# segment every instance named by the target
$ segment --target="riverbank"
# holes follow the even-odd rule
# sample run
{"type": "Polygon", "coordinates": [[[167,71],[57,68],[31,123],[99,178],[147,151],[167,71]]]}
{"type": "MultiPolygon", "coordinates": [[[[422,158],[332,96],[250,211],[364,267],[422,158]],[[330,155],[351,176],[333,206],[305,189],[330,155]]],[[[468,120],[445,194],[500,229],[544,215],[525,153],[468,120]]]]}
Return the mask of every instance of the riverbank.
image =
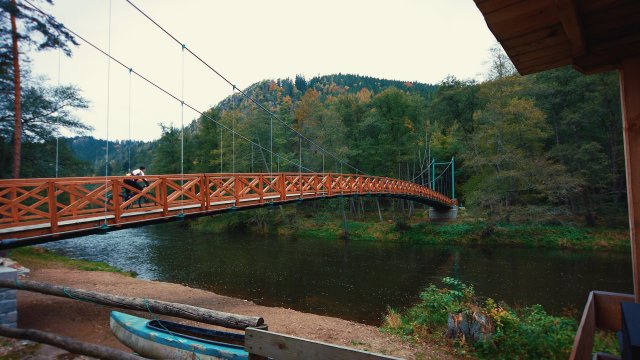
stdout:
{"type": "MultiPolygon", "coordinates": [[[[43,260],[42,256],[34,255],[21,256],[17,254],[16,259],[31,270],[28,279],[119,295],[151,298],[203,307],[221,311],[254,316],[262,316],[272,331],[363,350],[372,351],[409,359],[443,359],[452,358],[447,347],[439,347],[423,342],[406,343],[398,336],[381,332],[378,328],[335,318],[310,314],[284,308],[260,306],[248,301],[219,295],[206,291],[175,284],[137,279],[126,273],[78,270],[84,262],[70,263],[50,258],[43,260]]],[[[18,326],[22,328],[33,328],[72,337],[89,342],[125,350],[128,350],[112,336],[109,327],[109,313],[111,309],[93,304],[22,291],[18,291],[18,326]]],[[[149,313],[138,315],[150,317],[149,313]]],[[[186,320],[186,324],[196,324],[186,320]]]]}
{"type": "MultiPolygon", "coordinates": [[[[481,220],[462,217],[450,223],[438,223],[430,222],[426,214],[419,213],[410,219],[380,220],[377,216],[365,215],[346,221],[346,233],[350,240],[363,241],[407,242],[419,244],[442,245],[512,245],[564,249],[629,251],[629,233],[626,227],[609,228],[605,227],[585,227],[574,224],[515,223],[489,225],[481,220]]],[[[189,224],[195,228],[215,233],[242,231],[260,233],[272,233],[284,236],[323,239],[335,239],[345,237],[345,224],[335,212],[320,210],[312,216],[308,216],[309,209],[303,209],[279,207],[274,209],[258,209],[252,214],[241,212],[198,219],[189,224]]]]}

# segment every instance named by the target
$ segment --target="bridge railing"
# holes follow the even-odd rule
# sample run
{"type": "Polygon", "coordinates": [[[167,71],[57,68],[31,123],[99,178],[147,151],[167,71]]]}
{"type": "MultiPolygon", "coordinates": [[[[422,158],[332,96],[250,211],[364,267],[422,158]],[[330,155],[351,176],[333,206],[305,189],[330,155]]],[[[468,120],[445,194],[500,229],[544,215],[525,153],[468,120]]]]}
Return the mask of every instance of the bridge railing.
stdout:
{"type": "Polygon", "coordinates": [[[124,182],[129,177],[121,176],[0,180],[0,238],[25,237],[103,226],[117,226],[125,223],[199,212],[211,212],[249,206],[256,206],[302,199],[361,194],[386,194],[424,199],[434,204],[447,207],[455,206],[458,202],[424,186],[406,181],[383,177],[349,174],[319,173],[247,173],[225,174],[148,175],[144,177],[150,184],[141,191],[124,182]]]}

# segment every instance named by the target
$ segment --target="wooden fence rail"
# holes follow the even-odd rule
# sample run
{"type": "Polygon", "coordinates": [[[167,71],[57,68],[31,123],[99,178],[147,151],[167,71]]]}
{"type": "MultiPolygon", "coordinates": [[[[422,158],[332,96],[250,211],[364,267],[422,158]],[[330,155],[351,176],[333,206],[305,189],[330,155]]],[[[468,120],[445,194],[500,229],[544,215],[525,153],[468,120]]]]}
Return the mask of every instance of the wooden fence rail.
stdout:
{"type": "Polygon", "coordinates": [[[260,326],[264,324],[263,318],[254,316],[247,316],[228,313],[183,304],[167,302],[153,299],[129,297],[96,292],[47,283],[26,280],[20,281],[4,279],[0,279],[0,288],[5,288],[29,291],[87,302],[107,306],[125,309],[142,311],[155,314],[173,316],[228,328],[241,329],[260,326]]]}
{"type": "Polygon", "coordinates": [[[0,180],[0,239],[18,239],[48,236],[81,230],[122,226],[127,224],[187,215],[204,215],[246,207],[253,207],[300,200],[353,195],[371,195],[404,197],[440,208],[454,208],[458,202],[424,186],[407,181],[382,177],[348,174],[320,173],[251,173],[215,174],[153,175],[146,176],[149,185],[141,191],[127,184],[125,176],[42,179],[24,179],[0,180]]]}

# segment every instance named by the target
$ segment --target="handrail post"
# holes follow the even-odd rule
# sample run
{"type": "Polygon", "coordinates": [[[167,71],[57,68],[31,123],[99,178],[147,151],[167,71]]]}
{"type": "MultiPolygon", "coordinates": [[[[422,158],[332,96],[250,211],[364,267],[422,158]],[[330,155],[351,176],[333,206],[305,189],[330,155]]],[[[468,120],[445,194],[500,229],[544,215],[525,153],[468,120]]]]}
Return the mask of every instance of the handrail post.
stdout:
{"type": "Polygon", "coordinates": [[[205,174],[203,174],[202,183],[203,188],[204,204],[205,207],[204,210],[210,210],[210,181],[209,175],[205,174]]]}
{"type": "Polygon", "coordinates": [[[19,216],[17,200],[17,185],[13,185],[10,192],[11,206],[12,221],[17,224],[19,221],[19,216]]]}
{"type": "Polygon", "coordinates": [[[206,174],[202,174],[198,176],[200,177],[199,181],[200,189],[199,193],[200,197],[200,207],[201,211],[204,211],[207,207],[207,198],[205,188],[206,190],[205,182],[206,178],[206,174]]]}
{"type": "Polygon", "coordinates": [[[159,190],[161,193],[161,199],[163,206],[163,216],[168,216],[168,192],[167,185],[166,181],[167,181],[166,177],[162,177],[160,180],[161,182],[159,190]]]}
{"type": "Polygon", "coordinates": [[[262,175],[258,175],[258,183],[259,199],[259,203],[262,204],[264,203],[264,176],[262,175]]]}
{"type": "Polygon", "coordinates": [[[325,184],[326,189],[328,196],[333,196],[333,178],[331,173],[330,173],[326,175],[325,184]]]}
{"type": "Polygon", "coordinates": [[[120,221],[121,216],[122,212],[120,201],[120,192],[121,190],[119,180],[115,179],[111,179],[112,191],[112,200],[114,208],[114,224],[118,224],[120,221]]]}
{"type": "Polygon", "coordinates": [[[239,175],[234,173],[233,175],[234,181],[234,191],[235,205],[237,208],[240,204],[240,193],[242,189],[241,188],[240,182],[238,181],[239,177],[239,175]]]}
{"type": "Polygon", "coordinates": [[[300,194],[300,198],[301,200],[304,196],[304,182],[302,172],[299,172],[299,178],[300,194]]]}
{"type": "Polygon", "coordinates": [[[54,181],[49,181],[48,186],[49,216],[50,214],[51,232],[56,233],[58,228],[57,207],[56,187],[54,181]]]}
{"type": "Polygon", "coordinates": [[[311,185],[314,192],[314,197],[318,197],[319,195],[319,184],[318,179],[320,175],[316,173],[316,174],[311,175],[311,180],[312,178],[311,185]]]}
{"type": "Polygon", "coordinates": [[[284,173],[280,173],[278,176],[279,180],[279,184],[280,186],[278,187],[280,192],[280,199],[281,201],[285,201],[286,199],[286,188],[285,177],[284,173]]]}

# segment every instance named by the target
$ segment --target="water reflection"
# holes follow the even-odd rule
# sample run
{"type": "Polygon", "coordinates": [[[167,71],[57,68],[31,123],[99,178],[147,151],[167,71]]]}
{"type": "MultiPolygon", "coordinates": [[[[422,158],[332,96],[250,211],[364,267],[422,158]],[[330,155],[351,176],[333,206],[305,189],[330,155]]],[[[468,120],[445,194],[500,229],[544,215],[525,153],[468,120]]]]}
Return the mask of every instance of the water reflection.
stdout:
{"type": "Polygon", "coordinates": [[[104,235],[96,235],[48,244],[49,248],[73,257],[106,262],[122,269],[136,271],[141,278],[179,283],[249,300],[268,306],[279,306],[378,325],[387,307],[403,308],[417,302],[420,291],[429,283],[437,283],[442,276],[454,276],[474,285],[478,294],[520,305],[541,304],[550,311],[558,312],[565,307],[582,308],[590,289],[626,292],[632,292],[630,255],[621,253],[583,252],[539,249],[472,247],[465,248],[355,241],[306,239],[290,239],[273,236],[211,234],[186,228],[185,224],[173,223],[118,231],[104,235]]]}

